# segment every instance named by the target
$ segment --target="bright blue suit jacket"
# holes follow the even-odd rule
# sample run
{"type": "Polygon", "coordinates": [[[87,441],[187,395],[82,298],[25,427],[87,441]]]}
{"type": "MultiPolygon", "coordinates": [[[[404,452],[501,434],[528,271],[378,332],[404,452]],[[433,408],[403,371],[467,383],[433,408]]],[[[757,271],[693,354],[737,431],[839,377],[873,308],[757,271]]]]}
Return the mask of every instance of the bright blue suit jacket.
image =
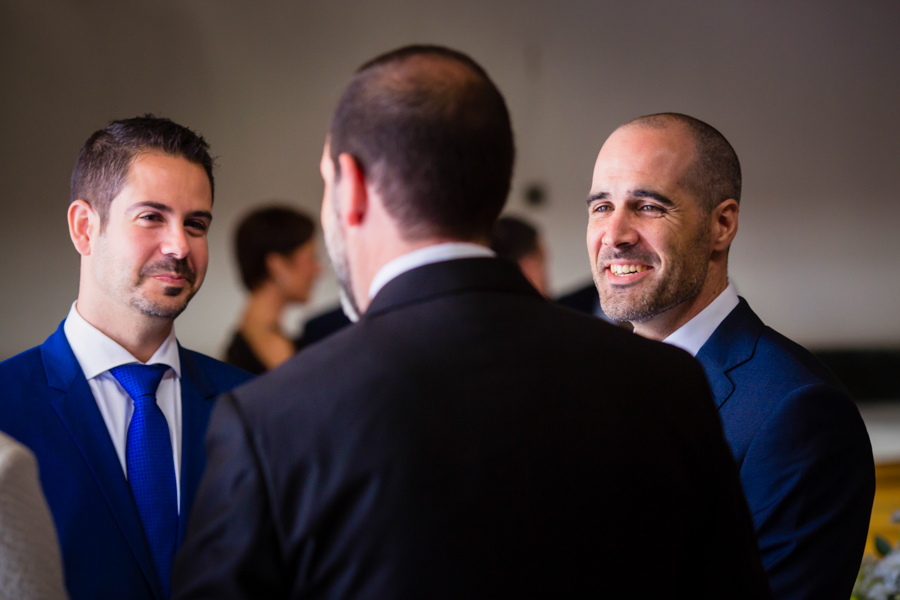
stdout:
{"type": "MultiPolygon", "coordinates": [[[[158,600],[162,598],[137,509],[115,449],[87,381],[68,342],[62,324],[42,345],[0,363],[0,429],[29,447],[38,459],[41,482],[60,538],[67,588],[72,600],[158,600]]],[[[215,398],[251,377],[244,371],[179,346],[181,366],[182,430],[181,500],[178,543],[183,539],[185,526],[206,461],[204,446],[205,433],[215,398]]]]}
{"type": "Polygon", "coordinates": [[[865,545],[875,489],[874,466],[870,440],[856,406],[839,380],[808,351],[764,325],[742,297],[738,306],[724,320],[696,356],[706,370],[727,438],[739,468],[741,481],[756,528],[763,561],[776,599],[849,599],[865,545]]]}

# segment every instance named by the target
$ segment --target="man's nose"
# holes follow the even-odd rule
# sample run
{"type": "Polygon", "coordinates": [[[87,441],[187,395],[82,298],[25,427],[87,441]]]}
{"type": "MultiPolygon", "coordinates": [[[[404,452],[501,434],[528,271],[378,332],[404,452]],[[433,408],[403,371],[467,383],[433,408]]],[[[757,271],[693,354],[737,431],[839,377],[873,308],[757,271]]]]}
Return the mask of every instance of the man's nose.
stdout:
{"type": "Polygon", "coordinates": [[[614,212],[611,216],[607,218],[605,231],[602,240],[603,246],[614,247],[621,247],[633,245],[638,242],[639,237],[632,221],[632,216],[626,211],[620,209],[614,212]]]}
{"type": "Polygon", "coordinates": [[[187,234],[183,226],[175,225],[166,229],[160,250],[164,255],[179,259],[187,257],[190,253],[190,246],[187,234]]]}

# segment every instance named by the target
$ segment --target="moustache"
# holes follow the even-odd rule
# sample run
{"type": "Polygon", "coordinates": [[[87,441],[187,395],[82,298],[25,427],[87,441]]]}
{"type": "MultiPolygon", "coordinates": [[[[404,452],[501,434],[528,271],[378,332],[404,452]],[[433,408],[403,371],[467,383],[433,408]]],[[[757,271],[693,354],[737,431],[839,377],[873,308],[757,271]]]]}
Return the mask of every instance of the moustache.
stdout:
{"type": "Polygon", "coordinates": [[[142,278],[149,277],[156,275],[173,274],[183,278],[189,283],[193,285],[196,280],[196,274],[189,264],[187,263],[186,259],[177,259],[171,258],[162,260],[146,266],[141,270],[140,275],[142,278]]]}
{"type": "Polygon", "coordinates": [[[606,249],[600,252],[597,257],[597,265],[604,265],[616,260],[636,262],[653,266],[658,262],[656,255],[633,248],[626,248],[624,249],[606,249]]]}

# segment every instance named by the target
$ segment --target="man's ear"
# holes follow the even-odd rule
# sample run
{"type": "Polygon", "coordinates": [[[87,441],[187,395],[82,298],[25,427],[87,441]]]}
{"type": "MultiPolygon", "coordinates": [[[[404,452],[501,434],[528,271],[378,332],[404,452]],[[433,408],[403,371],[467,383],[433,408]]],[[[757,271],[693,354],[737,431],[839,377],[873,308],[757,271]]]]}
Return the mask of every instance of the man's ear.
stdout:
{"type": "Polygon", "coordinates": [[[729,248],[737,232],[738,228],[739,205],[735,199],[727,199],[719,204],[714,210],[711,218],[712,226],[712,239],[713,249],[717,251],[724,251],[729,248]]]}
{"type": "Polygon", "coordinates": [[[70,203],[67,214],[70,237],[77,251],[83,256],[88,256],[91,252],[92,241],[99,233],[99,216],[86,201],[79,199],[70,203]]]}
{"type": "Polygon", "coordinates": [[[342,153],[337,157],[341,175],[339,185],[344,187],[340,209],[340,217],[349,226],[359,225],[364,221],[369,208],[369,203],[367,183],[364,173],[354,157],[347,153],[342,153]]]}

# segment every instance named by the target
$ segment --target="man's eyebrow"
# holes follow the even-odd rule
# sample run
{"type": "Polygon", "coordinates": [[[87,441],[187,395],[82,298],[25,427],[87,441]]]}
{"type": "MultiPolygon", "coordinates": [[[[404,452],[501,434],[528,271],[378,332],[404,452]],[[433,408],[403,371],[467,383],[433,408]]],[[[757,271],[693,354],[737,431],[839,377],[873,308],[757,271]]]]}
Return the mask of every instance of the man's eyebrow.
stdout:
{"type": "Polygon", "coordinates": [[[213,218],[211,211],[193,211],[187,214],[187,218],[205,218],[211,222],[213,218]]]}
{"type": "MultiPolygon", "coordinates": [[[[143,201],[133,205],[127,210],[132,211],[143,208],[151,208],[167,214],[171,214],[174,212],[172,208],[162,203],[153,201],[143,201]]],[[[186,216],[186,218],[205,218],[212,222],[212,214],[210,211],[200,210],[189,212],[186,216]]]]}
{"type": "Polygon", "coordinates": [[[609,192],[598,192],[591,194],[587,197],[587,205],[595,201],[609,198],[609,192]]]}
{"type": "Polygon", "coordinates": [[[666,206],[674,206],[674,202],[664,195],[660,193],[649,190],[638,189],[630,192],[629,196],[637,198],[649,198],[657,201],[666,206]]]}
{"type": "Polygon", "coordinates": [[[136,203],[130,207],[129,207],[128,211],[133,212],[137,209],[146,208],[150,208],[166,213],[170,213],[174,212],[172,208],[162,203],[157,202],[153,201],[144,201],[136,203]]]}

